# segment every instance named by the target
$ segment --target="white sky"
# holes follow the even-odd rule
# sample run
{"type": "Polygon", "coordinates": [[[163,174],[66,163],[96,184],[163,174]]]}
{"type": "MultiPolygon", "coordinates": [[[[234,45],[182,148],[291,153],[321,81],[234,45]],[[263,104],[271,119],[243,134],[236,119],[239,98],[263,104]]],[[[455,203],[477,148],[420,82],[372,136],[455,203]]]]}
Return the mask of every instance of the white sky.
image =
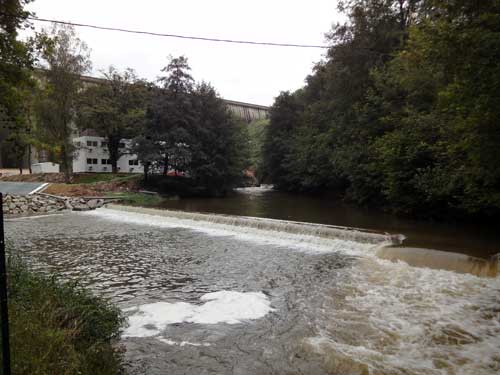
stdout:
{"type": "MultiPolygon", "coordinates": [[[[322,45],[326,43],[324,34],[331,29],[332,24],[343,19],[336,10],[336,1],[317,0],[148,0],[36,0],[27,8],[36,12],[37,17],[73,22],[165,33],[258,41],[322,45]]],[[[195,80],[210,82],[224,98],[270,106],[280,91],[297,89],[303,86],[305,77],[310,73],[314,63],[321,60],[326,50],[318,49],[241,45],[195,41],[132,34],[83,28],[77,28],[77,33],[90,47],[94,75],[111,64],[120,69],[128,67],[135,69],[140,78],[155,79],[160,73],[160,69],[166,65],[168,55],[184,55],[188,58],[195,80]]],[[[34,22],[37,28],[51,26],[46,23],[34,22]]]]}

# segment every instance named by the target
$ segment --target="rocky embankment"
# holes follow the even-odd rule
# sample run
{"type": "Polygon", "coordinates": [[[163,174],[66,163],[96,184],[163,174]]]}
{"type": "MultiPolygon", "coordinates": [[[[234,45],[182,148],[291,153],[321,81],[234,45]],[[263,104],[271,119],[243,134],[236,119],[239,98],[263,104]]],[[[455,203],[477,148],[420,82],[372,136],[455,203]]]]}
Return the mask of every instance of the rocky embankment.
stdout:
{"type": "Polygon", "coordinates": [[[106,203],[105,199],[95,198],[61,197],[51,195],[42,193],[24,196],[7,194],[3,198],[3,212],[7,215],[23,215],[39,213],[47,213],[65,210],[83,211],[90,210],[101,207],[106,203]]]}

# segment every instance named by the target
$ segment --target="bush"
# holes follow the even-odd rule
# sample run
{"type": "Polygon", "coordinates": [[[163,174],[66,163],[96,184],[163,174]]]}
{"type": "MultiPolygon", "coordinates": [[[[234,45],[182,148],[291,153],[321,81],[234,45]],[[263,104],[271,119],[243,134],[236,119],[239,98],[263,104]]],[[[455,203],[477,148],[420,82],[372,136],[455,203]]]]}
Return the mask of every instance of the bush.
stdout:
{"type": "Polygon", "coordinates": [[[122,374],[122,363],[121,350],[116,345],[123,319],[120,310],[105,300],[94,296],[73,282],[62,282],[55,277],[32,273],[22,262],[10,260],[8,267],[8,283],[12,370],[13,374],[93,374],[122,374]]]}
{"type": "Polygon", "coordinates": [[[153,190],[165,195],[173,195],[181,197],[206,196],[217,195],[210,191],[206,186],[202,186],[193,179],[187,177],[156,175],[151,175],[146,182],[143,183],[145,188],[153,190]]]}

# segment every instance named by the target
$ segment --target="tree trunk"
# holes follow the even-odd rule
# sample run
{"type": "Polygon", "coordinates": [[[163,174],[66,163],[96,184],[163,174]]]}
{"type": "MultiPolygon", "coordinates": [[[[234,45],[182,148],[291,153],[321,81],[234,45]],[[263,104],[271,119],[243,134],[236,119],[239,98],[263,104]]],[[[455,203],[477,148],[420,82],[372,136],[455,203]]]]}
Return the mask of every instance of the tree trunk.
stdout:
{"type": "Polygon", "coordinates": [[[120,140],[115,137],[111,135],[107,137],[108,141],[108,144],[109,158],[111,162],[112,169],[112,173],[118,173],[118,165],[117,163],[120,156],[119,146],[120,142],[120,140]]]}
{"type": "Polygon", "coordinates": [[[32,168],[31,164],[32,164],[31,158],[31,154],[32,150],[31,151],[31,146],[32,145],[28,144],[28,162],[29,174],[32,174],[32,168]]]}
{"type": "Polygon", "coordinates": [[[168,163],[169,159],[168,154],[167,152],[165,155],[164,161],[164,165],[163,174],[166,175],[168,174],[168,163]]]}
{"type": "Polygon", "coordinates": [[[148,173],[150,165],[149,161],[148,163],[147,161],[144,165],[144,182],[147,183],[148,179],[148,173]]]}
{"type": "Polygon", "coordinates": [[[70,158],[68,154],[68,150],[67,145],[63,144],[61,147],[61,164],[63,172],[65,176],[65,180],[66,184],[71,182],[71,178],[72,170],[70,163],[71,162],[70,158]]]}

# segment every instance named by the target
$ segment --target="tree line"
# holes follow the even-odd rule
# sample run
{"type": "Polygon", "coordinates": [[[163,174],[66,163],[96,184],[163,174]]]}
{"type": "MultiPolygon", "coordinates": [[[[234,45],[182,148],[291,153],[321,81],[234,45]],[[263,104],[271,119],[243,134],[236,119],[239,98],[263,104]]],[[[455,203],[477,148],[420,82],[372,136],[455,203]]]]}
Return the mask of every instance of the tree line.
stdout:
{"type": "Polygon", "coordinates": [[[281,92],[273,105],[263,147],[263,173],[272,179],[278,189],[297,192],[332,192],[346,200],[361,205],[383,207],[400,213],[429,217],[441,217],[449,215],[498,216],[500,212],[500,3],[496,0],[351,0],[339,2],[339,10],[347,15],[348,22],[335,25],[327,37],[331,45],[324,60],[315,66],[304,87],[294,92],[281,92]]]}
{"type": "Polygon", "coordinates": [[[31,147],[45,151],[51,160],[60,163],[62,172],[71,180],[73,158],[77,149],[72,139],[79,131],[92,129],[96,134],[106,139],[112,171],[117,172],[117,161],[125,153],[136,154],[144,167],[145,180],[152,174],[166,175],[169,171],[184,176],[184,180],[200,194],[223,195],[232,189],[241,179],[248,162],[246,131],[242,122],[231,115],[213,87],[209,83],[193,81],[186,56],[170,57],[158,80],[151,82],[139,78],[131,68],[121,72],[112,66],[102,73],[102,79],[82,79],[91,69],[89,49],[70,26],[53,25],[52,29],[43,31],[26,41],[20,41],[17,34],[19,29],[27,26],[26,18],[30,15],[22,9],[28,0],[9,1],[8,16],[0,18],[2,28],[7,33],[0,33],[2,51],[0,88],[2,96],[0,104],[0,127],[4,132],[2,143],[21,165],[31,147]],[[128,148],[122,147],[124,138],[133,140],[128,148]]]}

